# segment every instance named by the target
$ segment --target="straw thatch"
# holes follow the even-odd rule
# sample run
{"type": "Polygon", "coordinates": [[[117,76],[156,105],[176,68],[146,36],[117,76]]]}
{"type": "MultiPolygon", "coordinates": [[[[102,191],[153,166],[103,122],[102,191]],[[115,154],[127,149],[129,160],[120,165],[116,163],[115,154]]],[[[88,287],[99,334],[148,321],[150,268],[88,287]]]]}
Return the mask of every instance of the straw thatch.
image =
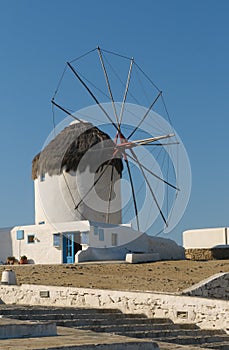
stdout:
{"type": "MultiPolygon", "coordinates": [[[[111,159],[114,151],[114,142],[110,139],[109,135],[103,132],[96,127],[89,123],[84,121],[72,124],[63,130],[38,154],[34,158],[32,164],[32,177],[34,180],[40,175],[48,173],[50,176],[61,174],[64,169],[67,172],[79,170],[78,165],[83,156],[87,157],[82,165],[80,162],[80,171],[84,171],[85,167],[89,165],[91,173],[98,171],[98,164],[100,164],[100,168],[108,163],[104,161],[104,152],[106,152],[106,159],[111,159]],[[97,144],[99,144],[98,148],[94,151],[90,152],[90,148],[97,144]]],[[[120,176],[122,172],[123,168],[122,160],[120,155],[116,155],[117,158],[111,160],[111,165],[115,167],[120,176]]]]}

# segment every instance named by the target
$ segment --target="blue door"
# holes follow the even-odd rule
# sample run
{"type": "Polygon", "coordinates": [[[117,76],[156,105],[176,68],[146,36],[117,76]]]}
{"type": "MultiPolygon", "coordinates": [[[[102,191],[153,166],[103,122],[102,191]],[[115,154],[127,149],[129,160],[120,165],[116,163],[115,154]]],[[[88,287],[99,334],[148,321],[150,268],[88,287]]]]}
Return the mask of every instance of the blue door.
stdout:
{"type": "Polygon", "coordinates": [[[65,233],[63,236],[63,263],[74,263],[75,259],[74,242],[74,233],[65,233]]]}

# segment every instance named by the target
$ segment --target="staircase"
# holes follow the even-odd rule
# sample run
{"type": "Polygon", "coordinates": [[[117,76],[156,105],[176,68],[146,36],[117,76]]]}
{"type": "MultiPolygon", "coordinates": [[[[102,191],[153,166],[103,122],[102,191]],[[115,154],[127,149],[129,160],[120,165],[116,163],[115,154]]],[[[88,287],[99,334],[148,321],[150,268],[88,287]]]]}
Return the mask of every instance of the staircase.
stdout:
{"type": "Polygon", "coordinates": [[[177,350],[185,349],[187,350],[208,349],[229,350],[229,336],[222,330],[204,330],[199,328],[193,324],[174,324],[171,320],[167,319],[154,318],[150,319],[144,315],[130,314],[123,314],[121,311],[112,309],[98,309],[47,307],[35,306],[37,307],[25,306],[0,305],[0,315],[10,318],[22,320],[43,321],[55,321],[57,326],[71,327],[83,330],[89,330],[99,332],[113,333],[124,336],[135,338],[146,338],[151,339],[159,344],[161,350],[166,350],[170,349],[177,350]]]}

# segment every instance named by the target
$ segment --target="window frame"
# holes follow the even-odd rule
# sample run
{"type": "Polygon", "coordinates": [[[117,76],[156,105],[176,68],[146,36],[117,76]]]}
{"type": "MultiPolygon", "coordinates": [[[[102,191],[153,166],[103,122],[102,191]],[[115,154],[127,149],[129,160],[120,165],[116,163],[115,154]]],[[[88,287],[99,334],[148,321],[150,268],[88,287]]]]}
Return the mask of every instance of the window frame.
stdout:
{"type": "Polygon", "coordinates": [[[27,234],[27,244],[35,244],[35,234],[34,234],[30,233],[32,234],[27,234]],[[32,236],[33,237],[33,241],[29,241],[29,240],[32,236]]]}
{"type": "Polygon", "coordinates": [[[112,233],[111,236],[111,246],[116,247],[114,246],[118,246],[118,234],[116,233],[112,233]]]}
{"type": "Polygon", "coordinates": [[[40,176],[40,182],[44,182],[46,178],[45,173],[41,173],[40,176]]]}
{"type": "Polygon", "coordinates": [[[17,230],[16,233],[16,239],[19,240],[24,240],[24,230],[17,230]]]}
{"type": "Polygon", "coordinates": [[[104,229],[103,228],[99,228],[98,233],[99,237],[99,241],[104,241],[104,229]]]}
{"type": "Polygon", "coordinates": [[[53,233],[53,246],[56,247],[60,247],[61,245],[61,237],[60,233],[53,233]]]}

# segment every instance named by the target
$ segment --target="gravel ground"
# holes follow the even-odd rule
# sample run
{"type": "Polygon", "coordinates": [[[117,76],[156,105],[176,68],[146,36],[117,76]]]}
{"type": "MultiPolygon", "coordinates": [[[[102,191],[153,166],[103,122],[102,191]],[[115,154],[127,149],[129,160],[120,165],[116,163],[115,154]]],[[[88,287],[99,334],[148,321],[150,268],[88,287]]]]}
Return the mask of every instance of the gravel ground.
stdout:
{"type": "Polygon", "coordinates": [[[14,265],[12,266],[0,265],[0,274],[6,268],[11,268],[16,271],[17,283],[62,286],[66,286],[90,288],[121,290],[138,290],[168,292],[178,292],[193,285],[194,284],[217,273],[224,272],[229,272],[229,260],[194,261],[184,260],[179,261],[163,261],[150,263],[140,264],[110,263],[89,263],[73,265],[14,265]]]}

